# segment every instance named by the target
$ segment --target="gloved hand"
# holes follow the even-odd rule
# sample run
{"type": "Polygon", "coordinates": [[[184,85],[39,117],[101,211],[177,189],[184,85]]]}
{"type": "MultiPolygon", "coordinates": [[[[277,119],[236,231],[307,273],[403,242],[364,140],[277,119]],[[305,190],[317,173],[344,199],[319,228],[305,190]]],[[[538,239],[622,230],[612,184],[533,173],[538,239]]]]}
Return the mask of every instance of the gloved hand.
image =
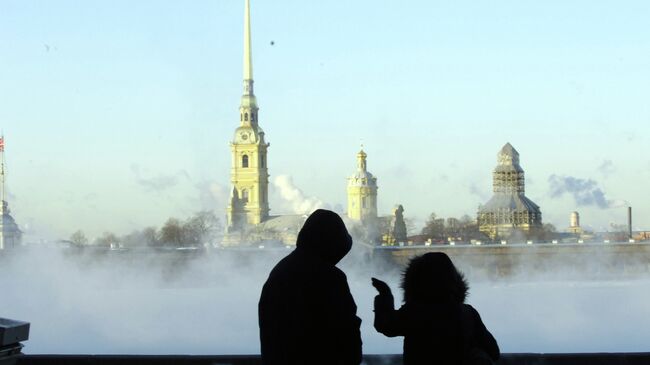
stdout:
{"type": "Polygon", "coordinates": [[[392,296],[392,293],[390,288],[387,283],[378,279],[373,277],[372,279],[371,277],[373,287],[379,292],[379,295],[386,296],[392,296]]]}

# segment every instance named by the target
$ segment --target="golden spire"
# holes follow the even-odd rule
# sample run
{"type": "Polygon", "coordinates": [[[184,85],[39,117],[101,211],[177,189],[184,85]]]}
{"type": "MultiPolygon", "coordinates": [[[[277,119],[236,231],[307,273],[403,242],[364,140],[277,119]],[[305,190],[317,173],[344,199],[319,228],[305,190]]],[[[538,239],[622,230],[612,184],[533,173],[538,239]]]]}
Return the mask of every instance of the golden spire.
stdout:
{"type": "Polygon", "coordinates": [[[253,95],[253,81],[252,58],[251,40],[250,23],[250,0],[245,0],[245,7],[244,30],[244,68],[243,72],[244,84],[244,95],[253,95]]]}

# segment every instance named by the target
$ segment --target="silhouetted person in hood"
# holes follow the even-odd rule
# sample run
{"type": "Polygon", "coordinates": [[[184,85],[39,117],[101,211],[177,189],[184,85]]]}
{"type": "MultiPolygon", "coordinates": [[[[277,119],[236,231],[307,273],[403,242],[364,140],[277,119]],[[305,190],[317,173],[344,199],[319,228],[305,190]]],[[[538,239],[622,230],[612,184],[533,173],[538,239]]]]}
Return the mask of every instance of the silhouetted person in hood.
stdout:
{"type": "Polygon", "coordinates": [[[352,241],[341,218],[334,212],[319,209],[310,215],[299,233],[295,250],[279,262],[271,272],[263,288],[259,304],[259,317],[262,363],[266,365],[321,364],[360,364],[361,358],[360,318],[356,316],[356,306],[350,292],[345,274],[335,266],[351,249],[352,241]]]}
{"type": "Polygon", "coordinates": [[[412,259],[403,276],[402,285],[404,292],[404,303],[400,309],[395,310],[392,293],[388,285],[383,281],[373,278],[371,283],[380,292],[375,298],[375,329],[389,337],[404,336],[404,353],[403,357],[405,365],[423,364],[491,364],[501,356],[496,341],[484,325],[477,311],[471,306],[464,303],[468,290],[467,284],[463,276],[455,267],[447,255],[443,253],[428,253],[412,259]]]}

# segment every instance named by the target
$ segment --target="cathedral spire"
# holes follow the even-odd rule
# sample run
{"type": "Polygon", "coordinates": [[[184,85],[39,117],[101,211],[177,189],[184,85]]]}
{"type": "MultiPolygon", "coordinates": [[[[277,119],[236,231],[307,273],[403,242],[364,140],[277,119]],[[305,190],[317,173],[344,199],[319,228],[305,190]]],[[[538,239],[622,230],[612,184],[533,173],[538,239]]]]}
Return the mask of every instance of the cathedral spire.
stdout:
{"type": "Polygon", "coordinates": [[[252,52],[250,14],[250,0],[245,0],[244,17],[244,23],[243,92],[239,109],[240,125],[235,129],[234,138],[230,144],[232,156],[231,183],[233,187],[232,194],[227,210],[228,232],[240,231],[246,227],[260,224],[269,217],[268,189],[269,181],[267,153],[269,144],[265,142],[265,134],[258,122],[258,108],[256,98],[253,91],[252,52]]]}
{"type": "Polygon", "coordinates": [[[243,67],[244,91],[244,95],[253,95],[253,80],[252,57],[251,41],[250,22],[250,0],[245,0],[244,28],[244,58],[243,67]]]}
{"type": "Polygon", "coordinates": [[[240,120],[242,126],[257,126],[257,114],[258,110],[256,98],[254,94],[253,87],[252,54],[250,23],[250,0],[245,0],[244,23],[244,51],[243,74],[243,94],[241,98],[240,111],[240,120]]]}

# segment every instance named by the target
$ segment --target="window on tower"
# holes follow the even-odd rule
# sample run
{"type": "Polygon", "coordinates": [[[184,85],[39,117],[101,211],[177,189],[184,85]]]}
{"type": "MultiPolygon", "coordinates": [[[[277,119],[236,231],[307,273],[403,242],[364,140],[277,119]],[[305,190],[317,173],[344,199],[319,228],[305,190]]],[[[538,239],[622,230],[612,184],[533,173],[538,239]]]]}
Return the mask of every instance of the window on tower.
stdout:
{"type": "Polygon", "coordinates": [[[248,203],[249,193],[247,189],[242,189],[241,194],[242,198],[241,199],[244,204],[248,203]]]}
{"type": "Polygon", "coordinates": [[[242,167],[244,168],[248,168],[249,166],[249,159],[248,155],[243,155],[242,158],[242,167]]]}
{"type": "Polygon", "coordinates": [[[265,168],[265,157],[263,154],[260,158],[260,167],[265,168]]]}
{"type": "Polygon", "coordinates": [[[248,113],[244,113],[244,121],[248,121],[248,113]]]}
{"type": "Polygon", "coordinates": [[[252,123],[253,122],[255,121],[255,113],[251,113],[251,119],[250,117],[252,123]]]}

